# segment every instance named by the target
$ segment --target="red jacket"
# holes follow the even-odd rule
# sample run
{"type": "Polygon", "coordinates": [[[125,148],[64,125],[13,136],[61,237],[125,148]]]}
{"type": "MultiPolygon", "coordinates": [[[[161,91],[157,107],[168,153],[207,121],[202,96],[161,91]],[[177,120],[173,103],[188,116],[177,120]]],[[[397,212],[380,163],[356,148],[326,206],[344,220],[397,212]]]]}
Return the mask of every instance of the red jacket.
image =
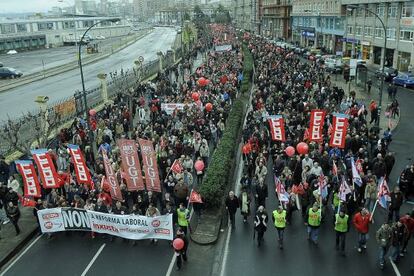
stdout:
{"type": "Polygon", "coordinates": [[[362,212],[359,212],[355,214],[352,221],[354,226],[359,233],[363,233],[364,234],[368,233],[369,229],[370,218],[370,214],[368,212],[368,214],[364,216],[360,213],[362,212]]]}
{"type": "Polygon", "coordinates": [[[408,215],[406,215],[401,218],[400,217],[400,222],[404,224],[408,229],[409,233],[414,234],[414,218],[413,218],[408,215]]]}

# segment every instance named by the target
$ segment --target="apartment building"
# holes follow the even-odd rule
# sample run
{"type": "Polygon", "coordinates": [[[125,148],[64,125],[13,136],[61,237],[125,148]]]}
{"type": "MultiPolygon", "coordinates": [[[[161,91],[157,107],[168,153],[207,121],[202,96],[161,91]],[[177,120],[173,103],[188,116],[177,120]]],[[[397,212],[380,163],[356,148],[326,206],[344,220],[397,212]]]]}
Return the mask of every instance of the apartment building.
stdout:
{"type": "Polygon", "coordinates": [[[332,53],[337,53],[342,52],[343,48],[342,43],[345,30],[345,14],[339,0],[328,1],[314,0],[292,0],[292,36],[291,40],[303,46],[323,48],[332,53]]]}
{"type": "Polygon", "coordinates": [[[290,18],[292,6],[292,0],[263,0],[262,5],[261,20],[262,30],[262,34],[270,38],[276,39],[281,38],[285,40],[290,39],[291,35],[291,18],[290,18]]]}
{"type": "Polygon", "coordinates": [[[362,59],[366,59],[368,63],[380,65],[391,66],[401,71],[407,71],[410,65],[414,64],[414,50],[413,46],[414,30],[414,1],[402,0],[398,1],[384,0],[380,1],[370,0],[342,0],[343,8],[347,14],[345,39],[343,48],[347,55],[353,55],[362,59]],[[384,30],[380,21],[373,13],[375,13],[384,23],[386,30],[386,48],[384,47],[385,41],[384,30]],[[385,58],[384,63],[380,58],[384,52],[385,58]],[[372,12],[366,12],[367,9],[372,12]]]}

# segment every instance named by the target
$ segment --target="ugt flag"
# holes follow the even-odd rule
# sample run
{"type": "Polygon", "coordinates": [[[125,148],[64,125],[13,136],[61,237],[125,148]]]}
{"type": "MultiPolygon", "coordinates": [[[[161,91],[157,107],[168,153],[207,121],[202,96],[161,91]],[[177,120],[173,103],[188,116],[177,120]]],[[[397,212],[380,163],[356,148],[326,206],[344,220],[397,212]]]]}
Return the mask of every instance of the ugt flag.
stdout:
{"type": "Polygon", "coordinates": [[[380,181],[380,185],[378,186],[378,190],[377,199],[380,206],[386,209],[388,209],[388,203],[391,201],[389,188],[387,184],[387,182],[384,177],[381,177],[380,181]]]}
{"type": "Polygon", "coordinates": [[[320,192],[322,199],[326,199],[326,198],[328,195],[328,190],[326,178],[323,174],[322,172],[318,178],[320,192]]]}
{"type": "Polygon", "coordinates": [[[270,130],[273,142],[274,141],[280,141],[284,142],[286,140],[285,136],[284,121],[283,117],[280,115],[276,115],[274,116],[270,116],[267,118],[270,126],[270,130]]]}
{"type": "Polygon", "coordinates": [[[360,187],[361,187],[362,183],[362,181],[361,176],[360,176],[358,171],[355,165],[354,159],[352,157],[351,159],[352,173],[353,181],[354,183],[360,187]]]}
{"type": "Polygon", "coordinates": [[[276,188],[276,192],[278,196],[279,201],[283,203],[285,203],[289,202],[289,195],[286,191],[284,185],[283,185],[278,177],[274,176],[275,186],[276,188]]]}
{"type": "Polygon", "coordinates": [[[329,146],[334,147],[340,148],[344,148],[345,146],[345,140],[347,131],[348,123],[348,116],[345,114],[341,114],[335,113],[334,115],[333,113],[332,131],[330,139],[329,146]]]}
{"type": "Polygon", "coordinates": [[[316,109],[311,111],[310,123],[309,130],[309,136],[310,134],[309,140],[312,141],[318,142],[322,142],[323,138],[323,129],[325,117],[325,111],[323,110],[318,110],[316,109]]]}
{"type": "Polygon", "coordinates": [[[346,196],[352,192],[344,177],[342,177],[342,181],[340,186],[339,195],[341,201],[346,201],[346,196]]]}

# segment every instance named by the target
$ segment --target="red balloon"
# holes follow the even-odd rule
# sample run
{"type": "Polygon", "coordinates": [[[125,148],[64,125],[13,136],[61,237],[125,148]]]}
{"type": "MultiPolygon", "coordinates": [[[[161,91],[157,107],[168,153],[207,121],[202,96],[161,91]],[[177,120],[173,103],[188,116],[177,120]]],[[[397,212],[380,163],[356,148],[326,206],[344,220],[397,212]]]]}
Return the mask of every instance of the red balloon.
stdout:
{"type": "Polygon", "coordinates": [[[173,245],[174,249],[176,250],[180,250],[184,248],[184,241],[180,238],[176,238],[175,240],[174,238],[173,245]]]}
{"type": "Polygon", "coordinates": [[[251,151],[251,145],[248,143],[246,144],[242,147],[242,150],[243,154],[249,154],[251,151]]]}
{"type": "Polygon", "coordinates": [[[194,168],[198,171],[203,171],[203,170],[205,166],[203,161],[201,160],[197,160],[194,165],[194,168]]]}
{"type": "Polygon", "coordinates": [[[95,109],[90,109],[89,112],[90,117],[91,116],[95,116],[97,112],[96,111],[95,109]]]}
{"type": "Polygon", "coordinates": [[[207,103],[205,106],[206,111],[208,112],[212,111],[213,107],[214,106],[210,103],[207,103]]]}
{"type": "Polygon", "coordinates": [[[291,157],[292,156],[295,154],[295,148],[291,146],[287,147],[285,150],[285,154],[286,152],[287,156],[291,157]]]}
{"type": "Polygon", "coordinates": [[[307,144],[305,142],[301,142],[296,146],[296,151],[297,149],[298,153],[303,155],[308,153],[309,148],[307,144]]]}
{"type": "Polygon", "coordinates": [[[204,86],[208,85],[209,81],[209,80],[203,77],[201,77],[200,79],[199,77],[198,84],[203,87],[204,86]]]}
{"type": "Polygon", "coordinates": [[[192,98],[194,101],[198,101],[199,100],[199,96],[200,96],[197,92],[193,92],[192,94],[192,98]]]}

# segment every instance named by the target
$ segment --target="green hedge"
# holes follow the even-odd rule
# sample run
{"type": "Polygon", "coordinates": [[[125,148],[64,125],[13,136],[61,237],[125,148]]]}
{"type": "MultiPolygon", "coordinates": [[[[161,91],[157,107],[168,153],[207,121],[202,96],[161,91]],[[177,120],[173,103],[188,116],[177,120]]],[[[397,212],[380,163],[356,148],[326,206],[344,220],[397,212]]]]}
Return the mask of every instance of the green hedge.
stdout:
{"type": "Polygon", "coordinates": [[[207,169],[205,178],[199,190],[208,208],[213,208],[220,207],[223,201],[228,182],[231,178],[232,166],[235,162],[235,154],[237,151],[238,143],[237,143],[244,116],[244,107],[248,101],[249,97],[248,93],[251,83],[251,78],[253,67],[253,58],[246,45],[243,45],[244,60],[243,65],[243,72],[244,78],[241,87],[242,96],[235,100],[226,123],[226,128],[220,142],[212,156],[211,161],[207,169]]]}

